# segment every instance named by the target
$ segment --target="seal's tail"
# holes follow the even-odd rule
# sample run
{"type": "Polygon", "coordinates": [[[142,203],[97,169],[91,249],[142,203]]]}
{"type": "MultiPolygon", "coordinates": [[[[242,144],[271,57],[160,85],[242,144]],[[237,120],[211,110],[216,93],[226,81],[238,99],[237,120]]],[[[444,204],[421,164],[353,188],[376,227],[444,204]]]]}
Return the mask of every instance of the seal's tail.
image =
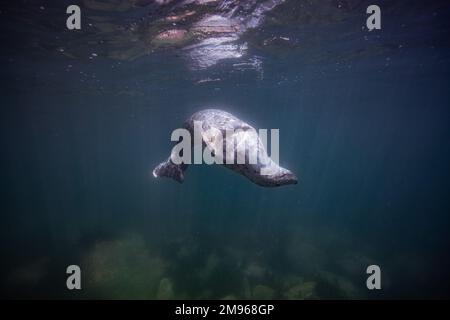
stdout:
{"type": "Polygon", "coordinates": [[[187,165],[185,164],[178,165],[173,163],[170,158],[166,161],[161,163],[157,166],[155,168],[153,171],[153,176],[156,177],[166,177],[171,178],[180,183],[183,183],[184,179],[184,172],[187,168],[187,165]]]}

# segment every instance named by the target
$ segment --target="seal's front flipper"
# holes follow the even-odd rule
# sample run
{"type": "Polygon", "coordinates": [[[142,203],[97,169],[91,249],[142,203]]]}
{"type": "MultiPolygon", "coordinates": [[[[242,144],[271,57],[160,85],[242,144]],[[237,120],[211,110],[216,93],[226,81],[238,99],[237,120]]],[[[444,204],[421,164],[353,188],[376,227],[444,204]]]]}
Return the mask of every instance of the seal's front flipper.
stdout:
{"type": "Polygon", "coordinates": [[[187,165],[185,164],[178,165],[173,163],[170,158],[168,160],[159,164],[153,171],[153,176],[156,177],[166,177],[171,178],[180,183],[183,183],[184,179],[184,172],[187,168],[187,165]]]}

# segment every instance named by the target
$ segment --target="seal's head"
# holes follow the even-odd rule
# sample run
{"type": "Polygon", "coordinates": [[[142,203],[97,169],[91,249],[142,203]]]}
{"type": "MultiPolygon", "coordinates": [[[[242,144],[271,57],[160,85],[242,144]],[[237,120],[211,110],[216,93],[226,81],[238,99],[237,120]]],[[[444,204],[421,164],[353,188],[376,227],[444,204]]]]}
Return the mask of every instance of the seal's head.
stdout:
{"type": "Polygon", "coordinates": [[[289,170],[287,169],[282,168],[280,171],[273,179],[275,182],[277,187],[278,186],[285,185],[296,184],[298,183],[298,179],[296,175],[289,170]]]}
{"type": "Polygon", "coordinates": [[[297,176],[289,170],[278,166],[272,163],[272,165],[268,167],[261,171],[259,175],[248,176],[248,178],[255,182],[257,184],[266,187],[276,187],[286,185],[297,184],[298,180],[297,176]]]}

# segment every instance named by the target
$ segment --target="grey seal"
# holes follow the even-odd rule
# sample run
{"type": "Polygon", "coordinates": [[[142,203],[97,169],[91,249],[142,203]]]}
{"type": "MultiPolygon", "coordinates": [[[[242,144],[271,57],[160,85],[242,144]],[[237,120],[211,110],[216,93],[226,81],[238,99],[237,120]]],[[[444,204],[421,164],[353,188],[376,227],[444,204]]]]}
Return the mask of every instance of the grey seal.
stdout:
{"type": "MultiPolygon", "coordinates": [[[[246,159],[243,165],[236,161],[229,163],[225,161],[221,165],[247,178],[254,183],[260,186],[267,187],[274,187],[292,184],[297,184],[298,180],[296,176],[290,170],[283,168],[274,162],[268,155],[255,129],[247,123],[239,119],[233,115],[225,111],[217,109],[207,109],[196,112],[184,122],[183,128],[188,130],[193,137],[195,123],[201,123],[201,132],[202,148],[206,146],[210,149],[213,155],[221,154],[225,160],[229,151],[226,147],[227,140],[232,139],[234,145],[242,143],[249,149],[240,155],[246,159]],[[259,156],[254,164],[250,164],[248,160],[249,154],[249,150],[252,152],[258,152],[259,156]],[[218,139],[216,135],[211,135],[211,131],[220,133],[222,138],[218,139]],[[226,135],[231,131],[235,132],[231,137],[226,135]],[[264,174],[261,173],[263,169],[264,174]]],[[[184,174],[188,167],[187,163],[175,164],[171,155],[167,160],[159,164],[153,171],[153,177],[169,177],[180,183],[184,182],[184,174]]],[[[238,158],[238,147],[232,150],[234,159],[238,158]]],[[[191,147],[195,147],[193,142],[191,147]]]]}

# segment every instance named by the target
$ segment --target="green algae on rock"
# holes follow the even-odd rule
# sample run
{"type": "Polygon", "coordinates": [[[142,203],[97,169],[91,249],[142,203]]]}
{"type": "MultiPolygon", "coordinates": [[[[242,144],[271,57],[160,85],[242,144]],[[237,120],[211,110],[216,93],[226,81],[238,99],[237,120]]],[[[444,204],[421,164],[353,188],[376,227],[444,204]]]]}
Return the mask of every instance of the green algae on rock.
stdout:
{"type": "Polygon", "coordinates": [[[270,287],[265,285],[257,285],[253,288],[252,293],[252,298],[258,300],[268,300],[273,299],[275,295],[275,291],[270,287]]]}

